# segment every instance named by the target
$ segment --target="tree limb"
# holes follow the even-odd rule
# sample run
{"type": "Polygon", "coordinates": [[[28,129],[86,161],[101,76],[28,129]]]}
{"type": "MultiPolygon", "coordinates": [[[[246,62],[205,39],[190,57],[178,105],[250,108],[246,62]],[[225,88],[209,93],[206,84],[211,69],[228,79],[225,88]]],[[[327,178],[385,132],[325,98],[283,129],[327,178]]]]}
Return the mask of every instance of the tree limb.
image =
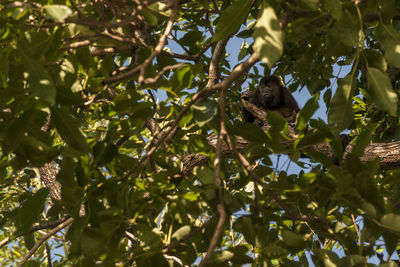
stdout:
{"type": "Polygon", "coordinates": [[[18,266],[19,267],[23,267],[26,262],[37,250],[41,245],[42,244],[52,236],[59,231],[71,224],[74,220],[73,218],[70,218],[60,224],[49,232],[49,233],[45,235],[34,244],[34,245],[24,257],[18,266]]]}

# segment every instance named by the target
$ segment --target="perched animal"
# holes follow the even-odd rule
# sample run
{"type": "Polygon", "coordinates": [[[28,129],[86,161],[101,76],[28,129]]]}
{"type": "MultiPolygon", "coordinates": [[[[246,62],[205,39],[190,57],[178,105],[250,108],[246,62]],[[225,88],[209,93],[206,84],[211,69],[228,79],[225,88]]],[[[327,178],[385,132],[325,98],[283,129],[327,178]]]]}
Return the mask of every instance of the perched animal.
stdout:
{"type": "MultiPolygon", "coordinates": [[[[266,110],[270,110],[278,112],[281,115],[290,123],[293,123],[299,110],[300,110],[296,101],[292,95],[277,76],[272,75],[270,76],[266,76],[262,78],[256,91],[246,91],[241,95],[241,99],[248,101],[256,106],[261,109],[266,110]]],[[[254,117],[251,113],[242,106],[242,116],[244,121],[253,123],[254,122],[262,126],[263,122],[254,117]]]]}

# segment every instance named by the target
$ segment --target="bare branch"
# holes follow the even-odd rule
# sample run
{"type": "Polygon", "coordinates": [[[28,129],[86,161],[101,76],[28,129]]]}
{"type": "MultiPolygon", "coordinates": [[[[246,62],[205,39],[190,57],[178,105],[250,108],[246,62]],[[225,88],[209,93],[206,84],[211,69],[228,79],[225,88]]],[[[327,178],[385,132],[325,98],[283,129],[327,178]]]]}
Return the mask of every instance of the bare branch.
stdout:
{"type": "Polygon", "coordinates": [[[146,78],[143,82],[143,84],[151,84],[156,82],[161,78],[164,73],[170,70],[177,69],[182,67],[186,64],[182,63],[177,63],[179,64],[165,66],[162,70],[158,72],[156,76],[151,78],[146,78]]]}
{"type": "MultiPolygon", "coordinates": [[[[219,97],[219,125],[220,131],[218,135],[217,143],[216,148],[216,155],[213,166],[214,172],[214,182],[216,186],[217,210],[219,217],[217,224],[212,237],[210,241],[209,246],[205,255],[201,262],[199,263],[199,267],[202,267],[206,265],[216,247],[219,238],[223,229],[224,224],[226,217],[226,212],[224,207],[223,194],[224,188],[223,183],[221,177],[222,152],[222,148],[223,140],[227,133],[224,122],[226,93],[226,89],[221,89],[219,97]]],[[[214,69],[212,74],[215,75],[218,71],[214,69]]],[[[210,73],[212,68],[210,66],[210,73]]],[[[210,74],[210,80],[212,80],[210,74]]]]}
{"type": "Polygon", "coordinates": [[[145,164],[151,156],[173,131],[176,131],[179,122],[188,111],[192,105],[197,103],[206,98],[213,93],[224,88],[226,89],[230,86],[232,82],[239,78],[242,74],[258,61],[258,56],[254,53],[245,61],[236,66],[229,76],[221,82],[214,85],[205,87],[194,95],[191,100],[187,102],[180,112],[175,120],[165,126],[168,130],[163,130],[160,137],[157,141],[153,146],[149,148],[148,152],[143,156],[138,165],[137,168],[128,173],[128,177],[133,174],[145,164]]]}
{"type": "Polygon", "coordinates": [[[228,40],[227,39],[225,40],[221,40],[217,42],[214,52],[212,56],[209,68],[209,79],[207,85],[208,87],[215,85],[218,81],[220,74],[219,69],[219,65],[223,52],[224,54],[226,44],[228,40]]]}
{"type": "Polygon", "coordinates": [[[197,61],[201,55],[205,53],[214,43],[215,42],[210,42],[202,48],[199,52],[194,55],[184,55],[178,54],[165,50],[162,51],[161,53],[162,53],[169,56],[177,58],[186,60],[190,60],[197,61]]]}
{"type": "Polygon", "coordinates": [[[51,252],[50,247],[48,243],[49,242],[45,242],[46,255],[47,261],[47,265],[48,267],[52,267],[53,265],[52,266],[51,252]]]}
{"type": "Polygon", "coordinates": [[[43,243],[59,231],[71,224],[74,220],[72,217],[63,222],[53,229],[47,234],[37,241],[34,245],[24,257],[20,263],[19,263],[18,267],[23,267],[26,262],[37,250],[43,243]]]}
{"type": "Polygon", "coordinates": [[[48,222],[41,224],[33,226],[32,227],[28,232],[16,235],[17,236],[10,236],[0,242],[0,249],[4,247],[7,244],[19,237],[28,234],[26,233],[30,233],[38,231],[43,229],[47,229],[55,227],[61,223],[67,220],[70,217],[67,217],[56,221],[50,222],[48,222]]]}
{"type": "Polygon", "coordinates": [[[143,83],[144,79],[145,70],[156,56],[161,53],[164,46],[166,42],[168,36],[172,30],[173,24],[177,13],[178,5],[177,0],[175,0],[173,6],[171,15],[168,21],[164,32],[159,39],[158,43],[154,49],[153,53],[141,64],[133,69],[117,76],[111,77],[104,80],[104,84],[108,84],[123,80],[133,75],[139,71],[139,76],[138,81],[139,85],[143,83]]]}

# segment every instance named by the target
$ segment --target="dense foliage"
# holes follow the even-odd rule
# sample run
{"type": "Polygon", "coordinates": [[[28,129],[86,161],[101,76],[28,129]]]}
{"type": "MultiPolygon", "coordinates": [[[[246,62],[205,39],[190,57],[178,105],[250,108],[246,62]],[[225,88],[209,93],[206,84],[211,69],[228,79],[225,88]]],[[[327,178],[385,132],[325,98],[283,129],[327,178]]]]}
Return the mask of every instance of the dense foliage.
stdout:
{"type": "Polygon", "coordinates": [[[400,139],[397,92],[400,84],[400,0],[221,0],[205,1],[98,0],[94,1],[66,0],[4,1],[0,1],[0,248],[1,266],[185,266],[192,265],[227,266],[249,264],[256,266],[362,266],[369,265],[396,266],[400,232],[400,172],[395,165],[383,165],[384,156],[369,160],[362,157],[364,149],[373,143],[388,143],[380,153],[390,152],[400,139]],[[294,130],[282,117],[271,111],[266,115],[270,128],[262,130],[258,125],[242,122],[240,114],[240,94],[246,89],[254,90],[261,78],[272,73],[284,78],[290,91],[307,90],[312,95],[298,115],[294,130]],[[352,148],[338,164],[333,164],[330,153],[341,159],[344,152],[338,135],[344,130],[350,135],[352,148]],[[272,164],[275,154],[288,155],[290,162],[302,169],[296,172],[286,164],[272,164]],[[321,104],[328,107],[327,121],[311,118],[321,104]],[[331,153],[317,149],[318,145],[330,143],[331,153]]]}

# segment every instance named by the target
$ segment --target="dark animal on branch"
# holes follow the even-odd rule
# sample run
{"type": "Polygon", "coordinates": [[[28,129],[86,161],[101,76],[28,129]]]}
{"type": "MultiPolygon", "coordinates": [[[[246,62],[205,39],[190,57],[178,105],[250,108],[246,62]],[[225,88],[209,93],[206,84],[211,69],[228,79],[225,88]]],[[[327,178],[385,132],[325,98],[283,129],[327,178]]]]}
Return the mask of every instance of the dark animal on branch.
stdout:
{"type": "MultiPolygon", "coordinates": [[[[273,75],[269,76],[266,76],[262,78],[256,91],[246,91],[241,95],[241,99],[248,101],[264,111],[269,110],[278,112],[281,115],[290,123],[294,123],[297,114],[299,110],[298,104],[288,89],[284,86],[279,77],[273,75]]],[[[257,125],[263,126],[263,122],[256,118],[252,113],[247,110],[242,106],[242,116],[244,121],[259,124],[257,125]]]]}

